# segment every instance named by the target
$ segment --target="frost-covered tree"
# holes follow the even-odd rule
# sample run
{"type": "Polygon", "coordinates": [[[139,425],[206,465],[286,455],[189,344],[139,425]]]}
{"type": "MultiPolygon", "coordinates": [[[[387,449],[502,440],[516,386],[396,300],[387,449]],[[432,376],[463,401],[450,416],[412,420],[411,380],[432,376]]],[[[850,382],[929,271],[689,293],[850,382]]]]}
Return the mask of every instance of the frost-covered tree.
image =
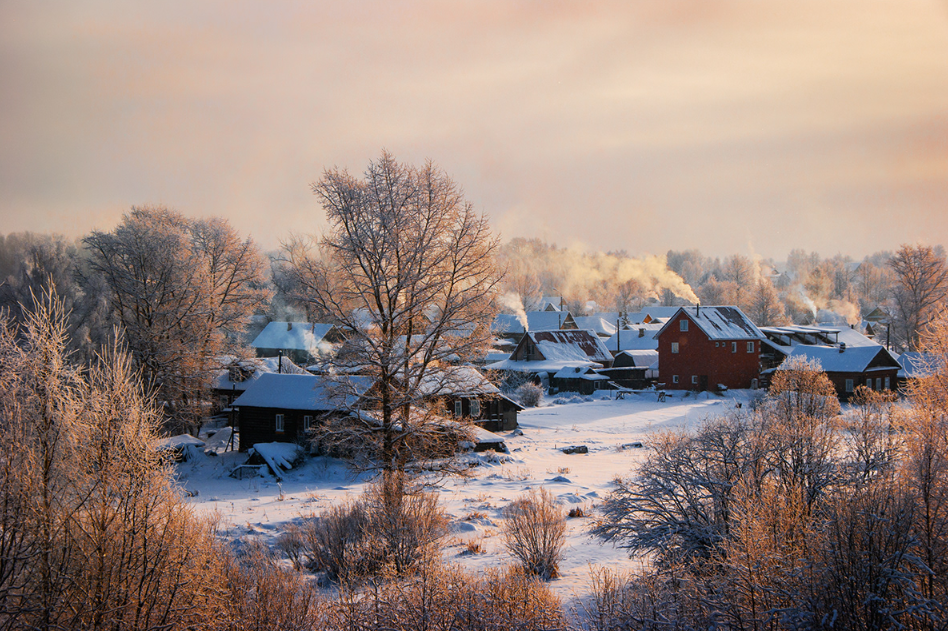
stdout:
{"type": "Polygon", "coordinates": [[[495,312],[494,298],[498,277],[494,263],[497,241],[490,231],[486,217],[475,212],[454,181],[430,162],[419,168],[398,162],[386,152],[369,164],[361,180],[337,169],[328,170],[312,187],[327,214],[328,229],[322,238],[308,244],[298,240],[287,245],[286,257],[297,278],[302,297],[349,332],[348,342],[331,361],[331,370],[347,373],[357,372],[373,377],[375,386],[360,398],[372,411],[344,428],[349,445],[358,443],[387,471],[401,470],[410,461],[431,456],[428,443],[417,438],[432,429],[425,402],[456,387],[458,373],[449,366],[482,354],[490,339],[489,326],[495,312]]]}
{"type": "Polygon", "coordinates": [[[896,329],[899,341],[906,350],[917,350],[921,333],[926,325],[933,319],[948,297],[948,266],[943,249],[922,245],[914,245],[903,244],[888,263],[897,277],[897,285],[894,293],[896,329]]]}
{"type": "Polygon", "coordinates": [[[123,329],[131,353],[148,388],[155,393],[176,425],[183,429],[194,430],[204,409],[204,396],[216,357],[238,345],[237,337],[253,310],[265,302],[269,294],[264,285],[264,261],[252,239],[243,239],[222,219],[192,220],[163,207],[132,208],[123,218],[122,223],[110,232],[95,231],[83,240],[90,253],[90,269],[106,289],[113,321],[123,329]]]}

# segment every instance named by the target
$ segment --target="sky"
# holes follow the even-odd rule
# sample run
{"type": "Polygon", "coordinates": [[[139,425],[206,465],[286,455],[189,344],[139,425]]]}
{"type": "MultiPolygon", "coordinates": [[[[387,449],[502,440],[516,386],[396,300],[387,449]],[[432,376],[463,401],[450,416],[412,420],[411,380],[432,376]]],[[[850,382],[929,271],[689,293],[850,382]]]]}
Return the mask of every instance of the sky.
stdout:
{"type": "Polygon", "coordinates": [[[634,255],[696,248],[713,257],[743,252],[780,259],[792,249],[861,256],[915,242],[948,245],[948,0],[733,0],[577,2],[523,0],[240,2],[163,0],[159,2],[1,0],[0,5],[0,234],[27,230],[75,235],[113,228],[133,205],[163,204],[189,216],[221,216],[269,249],[292,234],[319,234],[325,217],[309,186],[329,167],[359,173],[385,149],[405,163],[432,160],[454,178],[503,238],[532,237],[592,251],[624,250],[634,255]]]}

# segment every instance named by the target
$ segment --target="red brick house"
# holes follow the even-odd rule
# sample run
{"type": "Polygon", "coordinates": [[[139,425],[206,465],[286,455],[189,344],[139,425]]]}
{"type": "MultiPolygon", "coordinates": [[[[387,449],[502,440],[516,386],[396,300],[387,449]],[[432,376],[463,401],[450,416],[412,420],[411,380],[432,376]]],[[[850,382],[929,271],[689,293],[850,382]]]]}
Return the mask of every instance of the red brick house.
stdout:
{"type": "Polygon", "coordinates": [[[664,388],[702,391],[722,386],[732,389],[756,388],[759,382],[761,341],[765,336],[738,307],[732,306],[699,307],[681,307],[657,333],[659,361],[659,382],[664,388]]]}

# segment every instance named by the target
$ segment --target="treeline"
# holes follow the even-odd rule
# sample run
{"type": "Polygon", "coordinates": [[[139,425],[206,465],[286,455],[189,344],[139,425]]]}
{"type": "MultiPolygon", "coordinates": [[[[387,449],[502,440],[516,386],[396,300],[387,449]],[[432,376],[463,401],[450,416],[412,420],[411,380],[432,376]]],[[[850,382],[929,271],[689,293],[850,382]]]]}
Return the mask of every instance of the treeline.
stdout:
{"type": "Polygon", "coordinates": [[[591,254],[560,247],[537,239],[514,239],[501,247],[500,258],[507,271],[505,290],[519,296],[528,309],[544,295],[563,296],[573,314],[585,315],[593,311],[633,312],[649,304],[677,305],[697,301],[710,305],[737,305],[759,326],[829,322],[859,326],[864,316],[877,307],[886,312],[891,345],[898,350],[917,350],[918,334],[933,317],[948,296],[948,266],[942,246],[903,245],[895,252],[879,252],[859,260],[841,254],[828,258],[796,249],[782,262],[736,254],[722,259],[705,256],[699,250],[669,251],[660,265],[685,281],[695,295],[689,297],[659,271],[648,257],[639,259],[623,251],[591,254]]]}

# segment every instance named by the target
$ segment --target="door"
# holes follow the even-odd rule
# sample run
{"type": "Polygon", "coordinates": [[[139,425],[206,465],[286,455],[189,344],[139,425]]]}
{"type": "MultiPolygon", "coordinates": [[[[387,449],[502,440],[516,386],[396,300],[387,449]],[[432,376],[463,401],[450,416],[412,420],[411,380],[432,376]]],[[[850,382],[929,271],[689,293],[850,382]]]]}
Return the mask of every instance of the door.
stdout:
{"type": "Polygon", "coordinates": [[[708,387],[708,375],[699,375],[699,391],[707,391],[708,387]]]}

